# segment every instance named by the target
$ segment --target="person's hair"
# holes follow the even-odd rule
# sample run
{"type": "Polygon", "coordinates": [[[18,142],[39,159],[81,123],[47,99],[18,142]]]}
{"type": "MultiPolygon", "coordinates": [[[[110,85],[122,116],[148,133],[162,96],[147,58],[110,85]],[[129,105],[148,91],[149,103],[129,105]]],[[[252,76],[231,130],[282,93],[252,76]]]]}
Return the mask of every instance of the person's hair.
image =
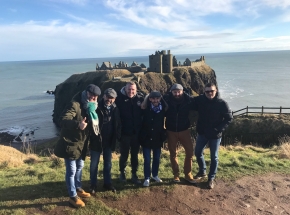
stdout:
{"type": "Polygon", "coordinates": [[[217,88],[216,84],[215,84],[211,82],[207,83],[204,87],[204,88],[208,87],[212,87],[213,86],[217,88]]]}
{"type": "Polygon", "coordinates": [[[135,85],[137,84],[133,81],[130,81],[126,83],[126,86],[131,85],[135,85]]]}

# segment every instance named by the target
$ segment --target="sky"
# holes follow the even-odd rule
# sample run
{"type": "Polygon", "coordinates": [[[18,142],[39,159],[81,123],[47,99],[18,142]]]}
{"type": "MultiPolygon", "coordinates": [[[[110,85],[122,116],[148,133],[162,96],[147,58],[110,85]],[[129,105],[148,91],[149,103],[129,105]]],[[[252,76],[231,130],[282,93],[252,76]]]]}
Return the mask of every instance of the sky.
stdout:
{"type": "Polygon", "coordinates": [[[268,51],[277,50],[290,50],[290,0],[146,0],[0,0],[0,61],[14,61],[64,59],[110,57],[144,56],[154,54],[156,50],[169,50],[175,54],[196,54],[234,52],[268,51]]]}

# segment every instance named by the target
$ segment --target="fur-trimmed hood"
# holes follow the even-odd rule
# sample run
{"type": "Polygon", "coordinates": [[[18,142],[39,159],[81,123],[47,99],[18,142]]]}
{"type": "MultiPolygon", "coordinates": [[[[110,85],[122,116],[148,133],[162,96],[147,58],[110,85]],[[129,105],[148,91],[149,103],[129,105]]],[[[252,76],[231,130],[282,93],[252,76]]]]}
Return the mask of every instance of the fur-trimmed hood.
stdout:
{"type": "MultiPolygon", "coordinates": [[[[141,109],[146,109],[150,103],[149,100],[149,94],[147,94],[144,99],[144,100],[141,105],[141,109]]],[[[163,106],[165,111],[167,111],[168,107],[168,105],[165,100],[164,100],[162,96],[161,97],[161,101],[160,99],[162,106],[163,106]]]]}

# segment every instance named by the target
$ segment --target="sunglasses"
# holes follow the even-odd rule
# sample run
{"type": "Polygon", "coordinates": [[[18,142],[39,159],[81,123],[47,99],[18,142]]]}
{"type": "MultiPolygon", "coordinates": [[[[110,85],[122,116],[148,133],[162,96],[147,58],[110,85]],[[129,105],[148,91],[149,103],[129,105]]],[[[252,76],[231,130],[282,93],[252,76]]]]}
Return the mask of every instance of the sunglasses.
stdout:
{"type": "Polygon", "coordinates": [[[207,93],[212,93],[216,91],[214,90],[209,90],[204,92],[206,93],[209,94],[207,93]]]}

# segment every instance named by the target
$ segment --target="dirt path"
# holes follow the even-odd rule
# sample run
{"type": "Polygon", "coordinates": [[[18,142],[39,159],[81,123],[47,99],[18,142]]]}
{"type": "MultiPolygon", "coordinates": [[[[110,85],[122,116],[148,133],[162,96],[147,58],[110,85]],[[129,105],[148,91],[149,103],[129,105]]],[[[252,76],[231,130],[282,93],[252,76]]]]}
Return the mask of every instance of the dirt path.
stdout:
{"type": "Polygon", "coordinates": [[[264,176],[244,177],[234,182],[225,182],[217,179],[215,188],[212,190],[208,190],[205,183],[201,183],[196,186],[184,183],[176,186],[171,190],[167,190],[163,187],[155,186],[144,188],[144,192],[117,200],[109,199],[101,200],[110,207],[116,208],[126,214],[134,214],[143,215],[148,214],[153,215],[157,214],[168,215],[183,214],[181,215],[194,214],[209,214],[216,215],[233,214],[248,215],[253,214],[268,215],[273,214],[286,215],[290,215],[290,175],[281,175],[273,173],[264,176]]]}

